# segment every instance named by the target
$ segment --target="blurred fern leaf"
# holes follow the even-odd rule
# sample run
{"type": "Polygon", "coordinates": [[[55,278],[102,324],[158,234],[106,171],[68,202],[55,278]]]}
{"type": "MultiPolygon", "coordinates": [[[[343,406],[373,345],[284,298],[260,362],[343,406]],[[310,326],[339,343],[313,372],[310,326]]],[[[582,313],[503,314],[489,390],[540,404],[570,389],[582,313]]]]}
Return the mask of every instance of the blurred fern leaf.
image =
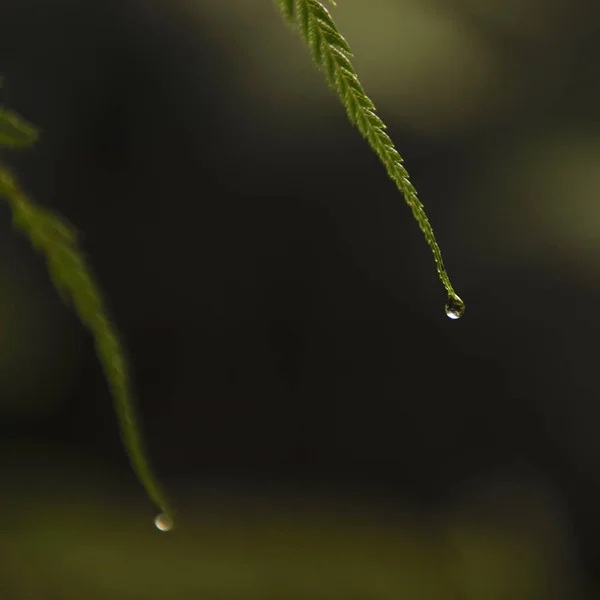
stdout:
{"type": "MultiPolygon", "coordinates": [[[[28,198],[8,169],[0,163],[0,194],[8,203],[12,211],[13,225],[26,235],[35,249],[45,256],[52,282],[63,300],[71,305],[84,325],[94,337],[97,354],[102,365],[114,400],[124,444],[128,453],[133,467],[151,499],[162,512],[172,517],[173,512],[152,471],[143,444],[136,416],[125,354],[116,332],[109,319],[102,296],[83,255],[78,245],[78,237],[76,229],[58,215],[39,206],[28,198]]],[[[38,134],[34,127],[0,106],[0,145],[13,148],[30,146],[36,141],[38,134]]]]}
{"type": "Polygon", "coordinates": [[[37,141],[39,134],[37,129],[17,115],[0,106],[0,147],[19,148],[26,148],[31,146],[37,141]]]}

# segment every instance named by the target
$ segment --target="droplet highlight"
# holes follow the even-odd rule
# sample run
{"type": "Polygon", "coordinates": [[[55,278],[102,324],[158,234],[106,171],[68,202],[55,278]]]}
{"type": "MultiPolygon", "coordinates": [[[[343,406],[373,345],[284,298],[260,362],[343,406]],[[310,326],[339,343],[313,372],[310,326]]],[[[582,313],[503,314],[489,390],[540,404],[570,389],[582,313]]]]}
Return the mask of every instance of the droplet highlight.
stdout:
{"type": "Polygon", "coordinates": [[[457,296],[450,296],[445,306],[445,312],[448,317],[453,320],[458,319],[462,317],[465,311],[465,305],[463,301],[457,296]]]}
{"type": "Polygon", "coordinates": [[[157,529],[164,532],[168,532],[173,528],[174,524],[173,520],[170,516],[165,513],[160,513],[162,514],[157,515],[154,521],[154,523],[157,529]]]}

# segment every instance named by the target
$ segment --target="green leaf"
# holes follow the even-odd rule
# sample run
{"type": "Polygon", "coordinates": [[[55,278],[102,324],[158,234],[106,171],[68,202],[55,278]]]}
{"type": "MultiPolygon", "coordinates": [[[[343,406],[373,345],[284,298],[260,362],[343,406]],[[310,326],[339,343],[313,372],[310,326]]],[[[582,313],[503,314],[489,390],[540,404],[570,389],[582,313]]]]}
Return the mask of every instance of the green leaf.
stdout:
{"type": "Polygon", "coordinates": [[[351,62],[352,53],[348,44],[337,28],[329,12],[320,0],[293,0],[276,0],[287,22],[297,29],[309,47],[311,56],[318,68],[324,72],[327,82],[336,92],[346,110],[349,120],[355,125],[384,165],[389,176],[393,180],[409,206],[432,252],[439,277],[447,292],[449,300],[461,315],[464,311],[464,304],[454,290],[445,268],[440,249],[425,211],[410,180],[402,158],[396,149],[391,139],[385,132],[386,127],[382,120],[375,114],[375,106],[364,90],[351,62]]]}

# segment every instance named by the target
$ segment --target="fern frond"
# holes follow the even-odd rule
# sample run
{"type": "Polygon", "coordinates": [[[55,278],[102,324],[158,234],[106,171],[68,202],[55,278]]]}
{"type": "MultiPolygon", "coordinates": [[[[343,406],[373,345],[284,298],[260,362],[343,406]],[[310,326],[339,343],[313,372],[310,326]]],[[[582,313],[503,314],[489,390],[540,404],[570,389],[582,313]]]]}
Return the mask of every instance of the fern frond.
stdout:
{"type": "Polygon", "coordinates": [[[329,85],[337,94],[346,110],[349,120],[355,125],[385,166],[388,174],[404,197],[412,212],[433,254],[439,277],[448,294],[447,314],[450,309],[454,315],[461,316],[464,311],[464,303],[454,290],[445,268],[440,249],[423,206],[404,166],[402,158],[396,149],[391,139],[385,132],[386,127],[375,111],[375,106],[365,92],[350,59],[352,55],[349,45],[338,30],[329,12],[319,0],[276,0],[286,21],[296,28],[308,46],[313,60],[319,69],[323,71],[329,85]]]}
{"type": "MultiPolygon", "coordinates": [[[[84,325],[94,337],[96,350],[114,399],[123,441],[133,467],[149,496],[159,509],[171,518],[173,514],[165,495],[161,489],[147,459],[136,415],[124,351],[117,334],[108,317],[104,302],[85,259],[78,246],[77,232],[72,226],[55,214],[38,206],[25,195],[7,168],[0,164],[0,196],[7,200],[13,214],[13,225],[26,235],[36,250],[45,256],[52,282],[64,301],[71,304],[84,325]]],[[[12,146],[10,135],[21,135],[25,130],[21,126],[23,121],[18,120],[16,130],[10,130],[8,146],[12,146]]],[[[0,126],[5,116],[0,112],[0,126]]]]}

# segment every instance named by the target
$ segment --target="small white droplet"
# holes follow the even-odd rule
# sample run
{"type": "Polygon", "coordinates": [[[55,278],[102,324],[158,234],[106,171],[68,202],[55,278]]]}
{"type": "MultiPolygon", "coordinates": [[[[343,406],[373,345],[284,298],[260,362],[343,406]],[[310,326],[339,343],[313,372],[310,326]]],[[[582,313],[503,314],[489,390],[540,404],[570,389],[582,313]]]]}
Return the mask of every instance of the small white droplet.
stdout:
{"type": "Polygon", "coordinates": [[[160,513],[162,514],[157,515],[154,521],[156,528],[163,532],[167,532],[171,530],[174,526],[173,519],[169,515],[165,513],[160,513]]]}

